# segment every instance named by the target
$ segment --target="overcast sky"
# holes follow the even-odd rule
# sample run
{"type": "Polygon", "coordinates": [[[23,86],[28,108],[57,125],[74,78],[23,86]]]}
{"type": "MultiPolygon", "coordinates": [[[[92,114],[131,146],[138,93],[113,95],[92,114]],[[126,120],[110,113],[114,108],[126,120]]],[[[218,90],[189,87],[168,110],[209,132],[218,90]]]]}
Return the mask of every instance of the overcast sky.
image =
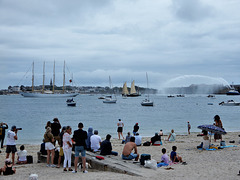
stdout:
{"type": "Polygon", "coordinates": [[[131,81],[135,79],[135,85],[146,86],[146,71],[149,78],[149,87],[160,89],[165,86],[183,86],[194,83],[207,83],[240,84],[240,0],[124,0],[73,0],[69,1],[59,0],[42,1],[38,0],[0,0],[0,89],[5,89],[10,85],[31,85],[31,63],[35,61],[35,85],[42,84],[43,61],[46,61],[46,84],[49,84],[53,70],[53,62],[56,61],[56,85],[62,85],[63,63],[65,59],[67,65],[66,74],[67,80],[71,78],[72,72],[75,85],[81,86],[85,85],[104,86],[110,85],[107,77],[111,76],[113,86],[122,86],[125,81],[130,85],[131,81]]]}

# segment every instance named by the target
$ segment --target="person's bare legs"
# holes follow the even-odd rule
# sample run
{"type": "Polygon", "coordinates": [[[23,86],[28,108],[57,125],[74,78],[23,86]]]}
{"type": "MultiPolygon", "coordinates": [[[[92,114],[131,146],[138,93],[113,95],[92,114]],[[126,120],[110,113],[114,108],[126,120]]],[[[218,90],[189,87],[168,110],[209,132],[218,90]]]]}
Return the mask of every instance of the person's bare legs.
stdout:
{"type": "Polygon", "coordinates": [[[121,131],[121,135],[124,140],[124,137],[121,131]]]}
{"type": "Polygon", "coordinates": [[[50,150],[47,150],[47,164],[49,164],[50,154],[50,150]]]}
{"type": "Polygon", "coordinates": [[[79,158],[80,157],[75,157],[74,162],[74,166],[76,172],[77,170],[77,166],[79,158]]]}
{"type": "Polygon", "coordinates": [[[58,166],[56,167],[60,167],[61,161],[61,156],[59,154],[58,162],[58,166]]]}
{"type": "Polygon", "coordinates": [[[120,132],[118,132],[118,135],[120,141],[120,132]]]}
{"type": "Polygon", "coordinates": [[[83,171],[87,170],[86,169],[86,157],[82,157],[82,158],[83,171]]]}
{"type": "Polygon", "coordinates": [[[180,163],[183,162],[182,159],[182,157],[178,156],[177,157],[180,163]]]}
{"type": "Polygon", "coordinates": [[[12,162],[14,166],[15,164],[14,163],[15,157],[15,153],[12,153],[12,162]]]}
{"type": "Polygon", "coordinates": [[[51,150],[51,163],[54,164],[54,162],[55,150],[53,150],[55,149],[51,150]]]}
{"type": "Polygon", "coordinates": [[[7,153],[6,155],[6,159],[10,158],[9,157],[9,154],[11,153],[7,153]]]}

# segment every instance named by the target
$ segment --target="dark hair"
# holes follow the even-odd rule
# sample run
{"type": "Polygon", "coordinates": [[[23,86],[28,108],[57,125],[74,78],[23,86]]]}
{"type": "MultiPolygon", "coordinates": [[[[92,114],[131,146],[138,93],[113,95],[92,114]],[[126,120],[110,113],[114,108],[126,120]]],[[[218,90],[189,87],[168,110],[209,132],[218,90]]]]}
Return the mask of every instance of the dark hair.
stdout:
{"type": "Polygon", "coordinates": [[[215,121],[219,122],[220,118],[220,116],[219,115],[215,115],[214,117],[214,121],[215,121]]]}
{"type": "Polygon", "coordinates": [[[133,135],[130,139],[130,142],[135,142],[135,137],[133,135]]]}
{"type": "Polygon", "coordinates": [[[162,148],[162,153],[165,154],[166,153],[166,149],[164,148],[162,148]]]}
{"type": "Polygon", "coordinates": [[[78,128],[83,128],[83,123],[80,122],[78,125],[78,128]]]}
{"type": "Polygon", "coordinates": [[[111,136],[110,134],[107,134],[106,137],[107,140],[110,140],[111,136]]]}
{"type": "Polygon", "coordinates": [[[22,151],[25,149],[24,145],[21,145],[20,147],[20,151],[21,149],[22,151]]]}
{"type": "Polygon", "coordinates": [[[172,146],[172,150],[175,151],[177,150],[177,147],[176,146],[172,146]]]}
{"type": "Polygon", "coordinates": [[[121,119],[118,120],[121,121],[121,119]]]}

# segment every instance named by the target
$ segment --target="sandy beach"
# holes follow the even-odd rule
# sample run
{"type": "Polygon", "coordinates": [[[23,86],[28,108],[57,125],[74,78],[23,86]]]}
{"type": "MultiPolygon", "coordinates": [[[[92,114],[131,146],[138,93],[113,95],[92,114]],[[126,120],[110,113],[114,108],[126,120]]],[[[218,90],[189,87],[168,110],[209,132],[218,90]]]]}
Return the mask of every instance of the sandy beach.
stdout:
{"type": "MultiPolygon", "coordinates": [[[[54,180],[65,179],[77,179],[81,178],[90,179],[159,179],[240,179],[238,175],[240,168],[240,147],[239,143],[240,137],[238,137],[240,132],[231,132],[223,136],[223,139],[226,143],[226,145],[237,145],[237,147],[232,147],[221,149],[214,151],[198,150],[196,147],[202,142],[202,137],[197,137],[197,133],[191,133],[191,135],[178,135],[176,142],[167,142],[163,141],[163,146],[142,146],[138,147],[139,154],[148,153],[146,154],[151,154],[151,158],[155,160],[160,161],[162,155],[161,151],[162,147],[167,149],[167,154],[169,155],[173,145],[177,146],[177,152],[187,163],[187,165],[177,164],[170,165],[174,169],[166,170],[164,166],[156,169],[158,170],[149,169],[139,166],[139,168],[144,168],[144,176],[140,177],[117,173],[103,171],[99,171],[94,169],[88,169],[89,173],[85,174],[81,172],[74,174],[71,172],[63,172],[63,168],[54,168],[46,167],[46,163],[37,163],[37,153],[40,149],[40,145],[25,145],[25,148],[28,152],[28,154],[33,156],[34,160],[33,164],[19,165],[14,166],[17,170],[16,174],[9,176],[0,175],[0,179],[15,179],[17,180],[28,179],[30,174],[38,174],[38,179],[50,179],[54,180]],[[234,139],[235,143],[228,143],[234,139]]],[[[116,139],[112,139],[113,150],[118,152],[120,157],[123,148],[123,144],[121,144],[121,140],[116,139]]],[[[6,154],[5,153],[5,147],[0,154],[0,167],[3,167],[6,154]]],[[[150,138],[144,137],[142,142],[150,141],[150,138]]],[[[212,144],[219,145],[220,141],[214,142],[212,140],[212,144]]],[[[162,138],[167,138],[167,135],[162,138]]],[[[20,145],[17,145],[18,150],[20,145]]]]}

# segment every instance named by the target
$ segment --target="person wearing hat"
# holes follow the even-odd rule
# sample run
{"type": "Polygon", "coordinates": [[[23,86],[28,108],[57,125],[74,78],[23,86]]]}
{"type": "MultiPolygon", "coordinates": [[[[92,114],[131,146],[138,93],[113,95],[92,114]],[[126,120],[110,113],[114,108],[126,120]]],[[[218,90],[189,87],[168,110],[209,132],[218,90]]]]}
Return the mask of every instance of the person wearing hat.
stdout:
{"type": "Polygon", "coordinates": [[[139,129],[139,127],[138,123],[136,123],[133,128],[133,135],[135,136],[139,129]]]}
{"type": "Polygon", "coordinates": [[[59,134],[60,134],[61,125],[58,119],[59,118],[54,118],[53,121],[53,123],[51,123],[51,131],[54,137],[55,141],[54,142],[54,146],[57,140],[58,142],[59,146],[61,142],[59,141],[61,141],[60,138],[59,134]]]}
{"type": "Polygon", "coordinates": [[[94,135],[92,135],[90,139],[91,145],[91,149],[94,153],[95,152],[99,151],[101,143],[101,138],[98,134],[98,130],[94,130],[94,135]]]}
{"type": "Polygon", "coordinates": [[[15,153],[17,152],[16,144],[15,140],[18,140],[17,133],[18,130],[17,129],[15,125],[13,125],[11,129],[11,131],[10,129],[7,133],[7,141],[6,146],[7,144],[6,153],[6,159],[8,159],[10,154],[11,152],[12,154],[12,162],[14,166],[15,153]]]}
{"type": "Polygon", "coordinates": [[[0,134],[1,148],[3,148],[4,141],[5,135],[5,130],[8,129],[8,125],[5,123],[1,122],[0,125],[0,134]]]}

